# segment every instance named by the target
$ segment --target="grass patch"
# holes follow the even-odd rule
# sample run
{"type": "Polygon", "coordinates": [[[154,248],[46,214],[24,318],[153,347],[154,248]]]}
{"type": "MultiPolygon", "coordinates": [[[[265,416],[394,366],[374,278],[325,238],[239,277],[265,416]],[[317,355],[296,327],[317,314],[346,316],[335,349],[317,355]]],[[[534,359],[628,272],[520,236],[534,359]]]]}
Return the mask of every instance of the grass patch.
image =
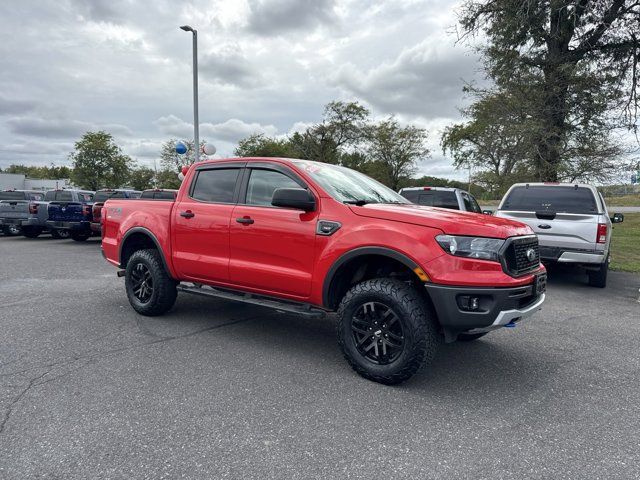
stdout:
{"type": "Polygon", "coordinates": [[[640,194],[633,195],[628,195],[624,196],[604,198],[608,208],[619,206],[632,206],[630,207],[640,206],[640,194]]]}
{"type": "Polygon", "coordinates": [[[624,215],[624,222],[620,224],[614,224],[612,233],[611,260],[610,265],[612,269],[629,272],[640,273],[640,213],[629,213],[624,215]]]}

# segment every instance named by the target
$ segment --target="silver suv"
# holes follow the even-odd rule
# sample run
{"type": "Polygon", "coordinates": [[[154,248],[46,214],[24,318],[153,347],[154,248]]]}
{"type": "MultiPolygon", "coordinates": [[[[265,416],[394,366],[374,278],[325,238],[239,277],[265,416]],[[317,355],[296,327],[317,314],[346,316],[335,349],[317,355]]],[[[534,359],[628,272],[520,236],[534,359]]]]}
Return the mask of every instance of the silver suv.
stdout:
{"type": "Polygon", "coordinates": [[[594,186],[582,184],[543,183],[519,183],[512,186],[507,192],[494,215],[519,221],[528,224],[539,237],[540,258],[545,263],[553,262],[573,264],[586,268],[589,278],[589,284],[601,288],[606,286],[612,223],[621,223],[624,218],[622,214],[616,214],[610,218],[603,198],[594,186]]]}

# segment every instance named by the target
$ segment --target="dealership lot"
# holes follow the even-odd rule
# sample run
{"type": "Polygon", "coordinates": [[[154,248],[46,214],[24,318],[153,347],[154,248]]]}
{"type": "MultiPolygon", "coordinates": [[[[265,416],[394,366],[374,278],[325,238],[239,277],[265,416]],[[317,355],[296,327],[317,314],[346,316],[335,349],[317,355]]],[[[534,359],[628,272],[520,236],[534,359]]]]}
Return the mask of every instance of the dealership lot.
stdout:
{"type": "Polygon", "coordinates": [[[80,243],[44,238],[0,238],[0,478],[329,478],[333,477],[464,478],[637,478],[640,474],[640,276],[612,271],[607,289],[588,288],[583,277],[566,271],[551,271],[548,298],[543,311],[519,327],[496,332],[475,343],[444,345],[433,366],[400,387],[387,387],[361,379],[342,359],[335,340],[332,320],[310,320],[253,306],[182,295],[173,311],[161,318],[138,317],[128,305],[122,281],[100,256],[98,240],[80,243]]]}

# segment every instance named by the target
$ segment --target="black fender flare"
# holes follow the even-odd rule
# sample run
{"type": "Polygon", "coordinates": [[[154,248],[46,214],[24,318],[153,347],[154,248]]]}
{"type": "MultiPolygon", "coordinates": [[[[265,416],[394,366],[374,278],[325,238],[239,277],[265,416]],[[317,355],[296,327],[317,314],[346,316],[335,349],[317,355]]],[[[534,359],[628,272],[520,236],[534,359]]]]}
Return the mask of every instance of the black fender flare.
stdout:
{"type": "Polygon", "coordinates": [[[171,272],[166,261],[164,253],[156,236],[148,229],[144,227],[133,227],[126,232],[123,237],[119,247],[118,256],[118,260],[121,268],[126,268],[126,265],[122,265],[122,250],[125,245],[128,238],[134,234],[140,233],[150,238],[155,245],[160,255],[162,262],[163,266],[170,277],[172,277],[171,272]]]}
{"type": "Polygon", "coordinates": [[[420,267],[417,263],[405,255],[395,250],[384,247],[372,247],[360,247],[349,251],[341,255],[330,267],[324,279],[322,293],[323,306],[328,309],[333,309],[330,300],[331,286],[337,272],[344,264],[358,257],[372,255],[387,257],[397,261],[403,264],[413,271],[414,269],[420,267]]]}

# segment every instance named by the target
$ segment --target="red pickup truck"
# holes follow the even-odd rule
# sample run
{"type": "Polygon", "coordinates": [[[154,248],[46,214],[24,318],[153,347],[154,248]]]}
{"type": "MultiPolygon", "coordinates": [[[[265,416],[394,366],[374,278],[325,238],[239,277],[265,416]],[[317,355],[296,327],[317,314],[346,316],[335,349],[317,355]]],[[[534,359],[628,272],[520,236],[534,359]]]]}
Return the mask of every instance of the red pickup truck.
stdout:
{"type": "Polygon", "coordinates": [[[408,379],[432,358],[440,341],[473,340],[495,329],[512,325],[539,310],[545,298],[546,272],[539,260],[538,240],[529,227],[517,222],[485,215],[415,205],[383,185],[362,174],[344,167],[302,160],[271,158],[237,158],[202,162],[188,168],[175,202],[107,200],[103,211],[102,250],[106,260],[119,268],[118,276],[124,276],[128,301],[138,313],[151,316],[166,313],[174,304],[178,291],[247,302],[305,315],[321,315],[336,311],[338,341],[346,359],[360,375],[390,385],[408,379]]]}

